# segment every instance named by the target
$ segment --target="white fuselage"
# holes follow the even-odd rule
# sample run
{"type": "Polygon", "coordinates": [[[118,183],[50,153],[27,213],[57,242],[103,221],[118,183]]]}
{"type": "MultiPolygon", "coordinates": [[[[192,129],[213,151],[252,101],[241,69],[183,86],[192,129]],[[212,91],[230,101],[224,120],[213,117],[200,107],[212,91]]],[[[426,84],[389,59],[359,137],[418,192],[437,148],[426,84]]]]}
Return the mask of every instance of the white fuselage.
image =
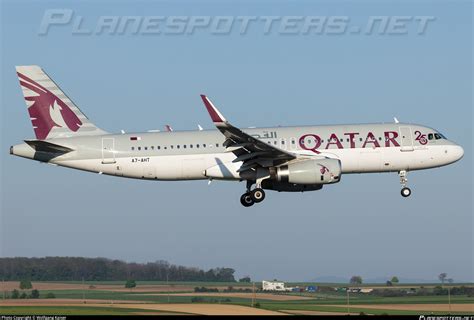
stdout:
{"type": "MultiPolygon", "coordinates": [[[[110,134],[97,136],[77,137],[47,140],[59,145],[71,148],[73,151],[51,159],[25,144],[13,146],[11,152],[16,155],[67,167],[122,177],[159,180],[180,180],[213,179],[243,180],[238,172],[241,162],[231,162],[237,157],[223,146],[224,136],[217,130],[196,131],[152,132],[132,134],[110,134]]],[[[340,160],[343,173],[360,173],[408,171],[439,167],[459,160],[463,155],[463,149],[445,138],[434,129],[417,125],[396,123],[391,124],[376,124],[263,128],[245,129],[243,131],[264,142],[295,154],[300,158],[325,157],[340,160]]]]}

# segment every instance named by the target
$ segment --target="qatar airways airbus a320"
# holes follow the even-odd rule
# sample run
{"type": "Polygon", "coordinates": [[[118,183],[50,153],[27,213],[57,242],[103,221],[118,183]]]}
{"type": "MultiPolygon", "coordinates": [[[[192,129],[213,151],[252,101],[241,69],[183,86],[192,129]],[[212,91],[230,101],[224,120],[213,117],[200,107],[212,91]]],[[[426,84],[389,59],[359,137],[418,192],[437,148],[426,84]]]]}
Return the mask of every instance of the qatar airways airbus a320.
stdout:
{"type": "Polygon", "coordinates": [[[102,130],[90,121],[39,66],[20,66],[16,69],[36,138],[11,147],[10,154],[66,167],[122,177],[152,180],[183,180],[214,179],[246,181],[246,191],[240,198],[242,205],[248,207],[265,200],[265,190],[296,192],[321,190],[323,185],[338,183],[344,174],[363,173],[397,172],[400,178],[402,197],[409,197],[412,191],[407,187],[407,175],[408,171],[436,168],[456,162],[464,156],[463,148],[448,139],[438,131],[426,126],[395,122],[390,123],[254,128],[240,129],[229,123],[221,113],[205,95],[200,96],[217,130],[176,131],[111,134],[102,130]]]}

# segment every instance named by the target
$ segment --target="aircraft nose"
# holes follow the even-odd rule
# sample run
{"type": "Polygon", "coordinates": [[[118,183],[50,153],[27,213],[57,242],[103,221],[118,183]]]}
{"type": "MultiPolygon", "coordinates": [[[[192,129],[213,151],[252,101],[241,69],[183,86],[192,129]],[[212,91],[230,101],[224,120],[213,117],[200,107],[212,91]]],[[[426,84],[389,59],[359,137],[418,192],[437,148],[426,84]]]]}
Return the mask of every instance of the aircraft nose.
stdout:
{"type": "Polygon", "coordinates": [[[454,159],[454,161],[458,161],[459,160],[463,157],[464,153],[464,149],[460,146],[458,145],[456,145],[452,147],[452,149],[451,154],[454,159]]]}

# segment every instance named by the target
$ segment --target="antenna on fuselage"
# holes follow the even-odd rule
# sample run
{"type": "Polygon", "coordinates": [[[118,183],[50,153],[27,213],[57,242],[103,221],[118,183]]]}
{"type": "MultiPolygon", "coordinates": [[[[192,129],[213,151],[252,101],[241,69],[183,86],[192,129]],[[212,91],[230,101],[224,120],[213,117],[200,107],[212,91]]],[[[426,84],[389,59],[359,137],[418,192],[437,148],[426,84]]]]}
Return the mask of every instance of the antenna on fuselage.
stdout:
{"type": "Polygon", "coordinates": [[[203,129],[198,123],[198,127],[199,131],[202,131],[203,129]]]}
{"type": "Polygon", "coordinates": [[[399,123],[399,119],[398,121],[397,117],[392,118],[394,119],[394,122],[398,124],[399,123]]]}

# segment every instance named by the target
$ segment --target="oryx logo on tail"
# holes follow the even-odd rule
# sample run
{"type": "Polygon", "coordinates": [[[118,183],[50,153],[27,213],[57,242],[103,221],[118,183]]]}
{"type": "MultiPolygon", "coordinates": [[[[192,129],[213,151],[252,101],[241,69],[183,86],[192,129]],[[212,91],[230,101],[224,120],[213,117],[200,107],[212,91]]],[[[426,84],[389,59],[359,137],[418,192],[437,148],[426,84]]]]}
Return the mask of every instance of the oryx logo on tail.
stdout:
{"type": "Polygon", "coordinates": [[[37,138],[42,140],[47,138],[52,129],[55,127],[63,128],[67,126],[71,131],[75,132],[79,130],[83,123],[71,109],[65,103],[49,90],[33,80],[19,72],[17,72],[22,87],[30,90],[35,93],[31,95],[25,94],[25,100],[27,101],[29,114],[34,128],[35,133],[37,138]]]}

